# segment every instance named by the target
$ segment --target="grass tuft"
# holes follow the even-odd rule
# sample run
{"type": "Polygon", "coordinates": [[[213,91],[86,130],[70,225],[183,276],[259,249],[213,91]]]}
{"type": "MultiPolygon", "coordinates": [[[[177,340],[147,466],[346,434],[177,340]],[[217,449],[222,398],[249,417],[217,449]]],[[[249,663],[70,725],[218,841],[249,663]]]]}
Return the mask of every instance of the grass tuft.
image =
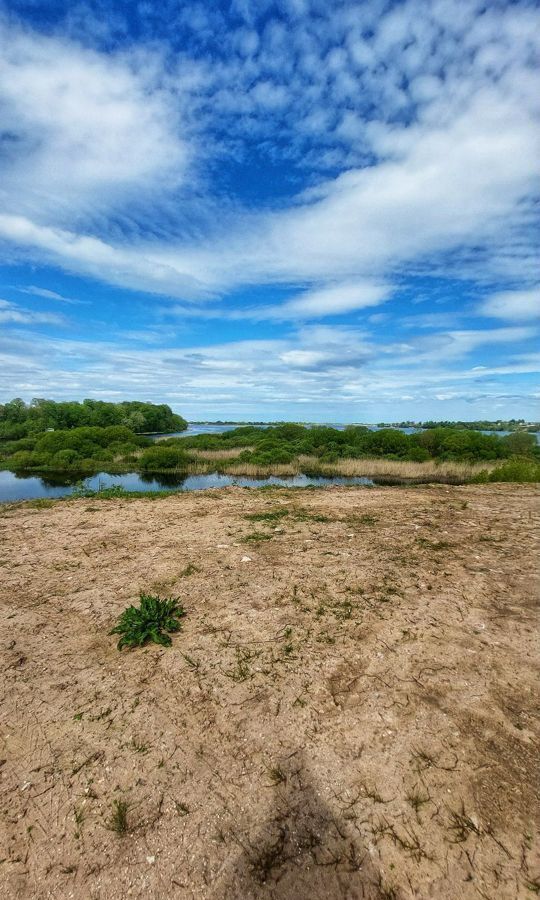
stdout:
{"type": "Polygon", "coordinates": [[[123,835],[127,833],[129,829],[127,816],[129,807],[127,801],[117,799],[113,801],[113,810],[110,818],[108,822],[107,827],[119,835],[123,835]]]}
{"type": "Polygon", "coordinates": [[[162,599],[158,597],[141,593],[139,608],[131,605],[120,616],[117,625],[108,633],[121,635],[117,645],[119,650],[125,647],[131,648],[143,645],[148,642],[153,642],[168,647],[172,642],[168,633],[178,632],[181,628],[180,619],[186,614],[184,609],[177,599],[162,599]]]}
{"type": "Polygon", "coordinates": [[[243,538],[243,543],[257,543],[267,541],[272,539],[273,535],[262,532],[254,532],[250,534],[243,538]]]}
{"type": "Polygon", "coordinates": [[[276,510],[259,513],[247,514],[244,518],[251,521],[270,522],[278,521],[278,520],[289,515],[289,510],[285,509],[278,509],[276,510]]]}

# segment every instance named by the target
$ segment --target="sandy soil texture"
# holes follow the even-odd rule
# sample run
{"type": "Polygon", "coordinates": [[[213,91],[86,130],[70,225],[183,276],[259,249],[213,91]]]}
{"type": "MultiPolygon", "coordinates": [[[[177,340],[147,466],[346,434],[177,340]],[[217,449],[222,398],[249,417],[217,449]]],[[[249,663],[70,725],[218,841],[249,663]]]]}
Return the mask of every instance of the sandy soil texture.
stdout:
{"type": "Polygon", "coordinates": [[[0,508],[1,653],[2,661],[0,771],[0,896],[6,900],[164,898],[223,900],[330,898],[462,900],[532,898],[540,891],[537,564],[534,529],[539,493],[533,486],[492,486],[255,491],[234,489],[155,500],[64,501],[43,509],[28,505],[0,508]],[[181,598],[189,613],[169,649],[154,645],[120,653],[109,631],[119,614],[143,590],[181,598]]]}

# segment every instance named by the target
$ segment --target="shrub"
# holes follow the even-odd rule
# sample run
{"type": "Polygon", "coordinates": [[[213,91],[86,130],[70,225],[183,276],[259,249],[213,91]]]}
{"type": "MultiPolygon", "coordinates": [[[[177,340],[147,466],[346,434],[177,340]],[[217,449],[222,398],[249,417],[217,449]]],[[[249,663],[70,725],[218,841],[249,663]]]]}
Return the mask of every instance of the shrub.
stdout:
{"type": "Polygon", "coordinates": [[[32,467],[35,464],[33,463],[34,455],[32,451],[20,450],[13,454],[9,460],[9,465],[16,469],[23,469],[32,467]]]}
{"type": "Polygon", "coordinates": [[[110,462],[114,460],[114,453],[107,448],[101,448],[99,447],[93,451],[92,456],[93,459],[99,462],[110,462]]]}
{"type": "Polygon", "coordinates": [[[141,468],[147,471],[158,471],[162,469],[167,469],[186,468],[190,461],[189,457],[183,449],[175,447],[163,447],[154,445],[143,452],[140,459],[140,464],[141,468]]]}
{"type": "Polygon", "coordinates": [[[523,483],[536,482],[540,482],[540,464],[530,460],[524,459],[514,459],[506,462],[490,472],[484,471],[479,474],[473,481],[482,482],[519,482],[523,483]]]}
{"type": "Polygon", "coordinates": [[[124,646],[130,648],[141,646],[150,641],[166,646],[172,643],[169,633],[178,632],[181,628],[180,620],[186,614],[184,609],[177,599],[165,599],[140,593],[140,607],[130,606],[120,615],[117,625],[108,633],[121,635],[117,646],[120,651],[124,646]]]}
{"type": "Polygon", "coordinates": [[[52,459],[52,464],[61,466],[66,465],[70,465],[77,461],[80,457],[76,450],[66,448],[55,453],[52,459]]]}
{"type": "Polygon", "coordinates": [[[429,452],[423,447],[411,447],[407,452],[406,459],[410,461],[421,462],[427,461],[431,458],[429,452]]]}
{"type": "Polygon", "coordinates": [[[12,455],[6,462],[10,468],[16,470],[20,469],[45,467],[51,465],[52,458],[50,454],[39,453],[34,451],[27,451],[23,450],[12,455]]]}
{"type": "Polygon", "coordinates": [[[525,432],[514,432],[502,438],[502,442],[511,454],[521,456],[533,456],[537,447],[536,435],[525,432]]]}
{"type": "Polygon", "coordinates": [[[390,454],[398,456],[406,455],[405,454],[409,448],[409,436],[395,429],[382,429],[378,431],[372,432],[365,438],[367,449],[377,455],[382,455],[386,456],[390,454]]]}

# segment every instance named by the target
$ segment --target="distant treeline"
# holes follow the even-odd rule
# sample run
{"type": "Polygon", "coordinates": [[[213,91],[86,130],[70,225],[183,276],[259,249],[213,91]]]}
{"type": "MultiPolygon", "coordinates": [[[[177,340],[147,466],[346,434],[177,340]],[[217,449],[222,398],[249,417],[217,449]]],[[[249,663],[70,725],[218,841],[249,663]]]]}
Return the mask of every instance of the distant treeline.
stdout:
{"type": "Polygon", "coordinates": [[[540,423],[529,423],[522,419],[513,419],[509,420],[502,420],[450,421],[440,421],[428,420],[424,422],[417,422],[409,421],[389,424],[387,423],[379,423],[378,427],[413,427],[426,429],[441,428],[450,428],[459,430],[502,431],[521,431],[536,432],[540,431],[540,423]]]}
{"type": "Polygon", "coordinates": [[[112,426],[122,426],[135,433],[184,431],[187,427],[186,420],[174,413],[168,405],[136,401],[114,403],[90,399],[86,399],[81,402],[72,401],[60,402],[39,398],[33,399],[28,405],[18,397],[0,406],[0,440],[15,440],[50,430],[65,430],[83,427],[93,427],[106,428],[112,426]]]}
{"type": "Polygon", "coordinates": [[[169,447],[188,449],[217,450],[235,447],[246,447],[237,460],[262,466],[289,463],[299,456],[317,457],[321,462],[333,462],[343,458],[379,457],[422,462],[431,459],[472,461],[502,459],[514,456],[538,456],[539,450],[534,436],[521,431],[504,437],[485,435],[478,431],[440,427],[410,434],[387,427],[374,432],[365,426],[347,426],[343,431],[327,426],[306,427],[295,423],[262,429],[252,426],[243,427],[215,435],[204,434],[162,441],[155,451],[169,447]]]}

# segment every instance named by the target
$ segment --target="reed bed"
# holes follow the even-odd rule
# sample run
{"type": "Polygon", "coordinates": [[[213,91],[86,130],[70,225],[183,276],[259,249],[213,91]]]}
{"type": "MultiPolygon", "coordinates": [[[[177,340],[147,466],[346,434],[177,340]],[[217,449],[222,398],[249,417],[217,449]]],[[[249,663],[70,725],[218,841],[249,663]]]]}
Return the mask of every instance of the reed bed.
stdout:
{"type": "Polygon", "coordinates": [[[439,462],[432,460],[425,462],[418,462],[372,458],[358,459],[342,459],[332,463],[322,463],[317,457],[300,456],[291,463],[261,466],[246,462],[226,466],[223,470],[225,474],[258,478],[264,478],[269,476],[288,477],[304,473],[329,477],[365,477],[385,479],[407,480],[427,483],[431,481],[465,481],[473,477],[483,470],[491,470],[498,465],[498,461],[485,461],[474,463],[448,462],[439,462]]]}
{"type": "Polygon", "coordinates": [[[235,465],[228,466],[224,471],[225,474],[235,476],[235,475],[256,478],[266,478],[272,475],[279,477],[289,477],[300,474],[302,470],[298,462],[295,459],[292,463],[284,464],[277,464],[269,466],[261,466],[251,463],[239,463],[235,465]]]}
{"type": "Polygon", "coordinates": [[[216,450],[206,450],[190,449],[188,452],[192,458],[213,461],[234,459],[240,456],[244,451],[254,449],[249,447],[234,447],[236,448],[231,448],[216,450]]]}
{"type": "Polygon", "coordinates": [[[363,476],[370,477],[385,476],[410,479],[439,478],[456,478],[465,479],[473,477],[483,470],[493,470],[501,461],[484,461],[473,463],[429,460],[425,462],[371,458],[351,459],[341,459],[333,463],[322,463],[316,457],[300,456],[298,462],[301,471],[315,471],[325,475],[335,475],[347,477],[358,477],[363,476]]]}

